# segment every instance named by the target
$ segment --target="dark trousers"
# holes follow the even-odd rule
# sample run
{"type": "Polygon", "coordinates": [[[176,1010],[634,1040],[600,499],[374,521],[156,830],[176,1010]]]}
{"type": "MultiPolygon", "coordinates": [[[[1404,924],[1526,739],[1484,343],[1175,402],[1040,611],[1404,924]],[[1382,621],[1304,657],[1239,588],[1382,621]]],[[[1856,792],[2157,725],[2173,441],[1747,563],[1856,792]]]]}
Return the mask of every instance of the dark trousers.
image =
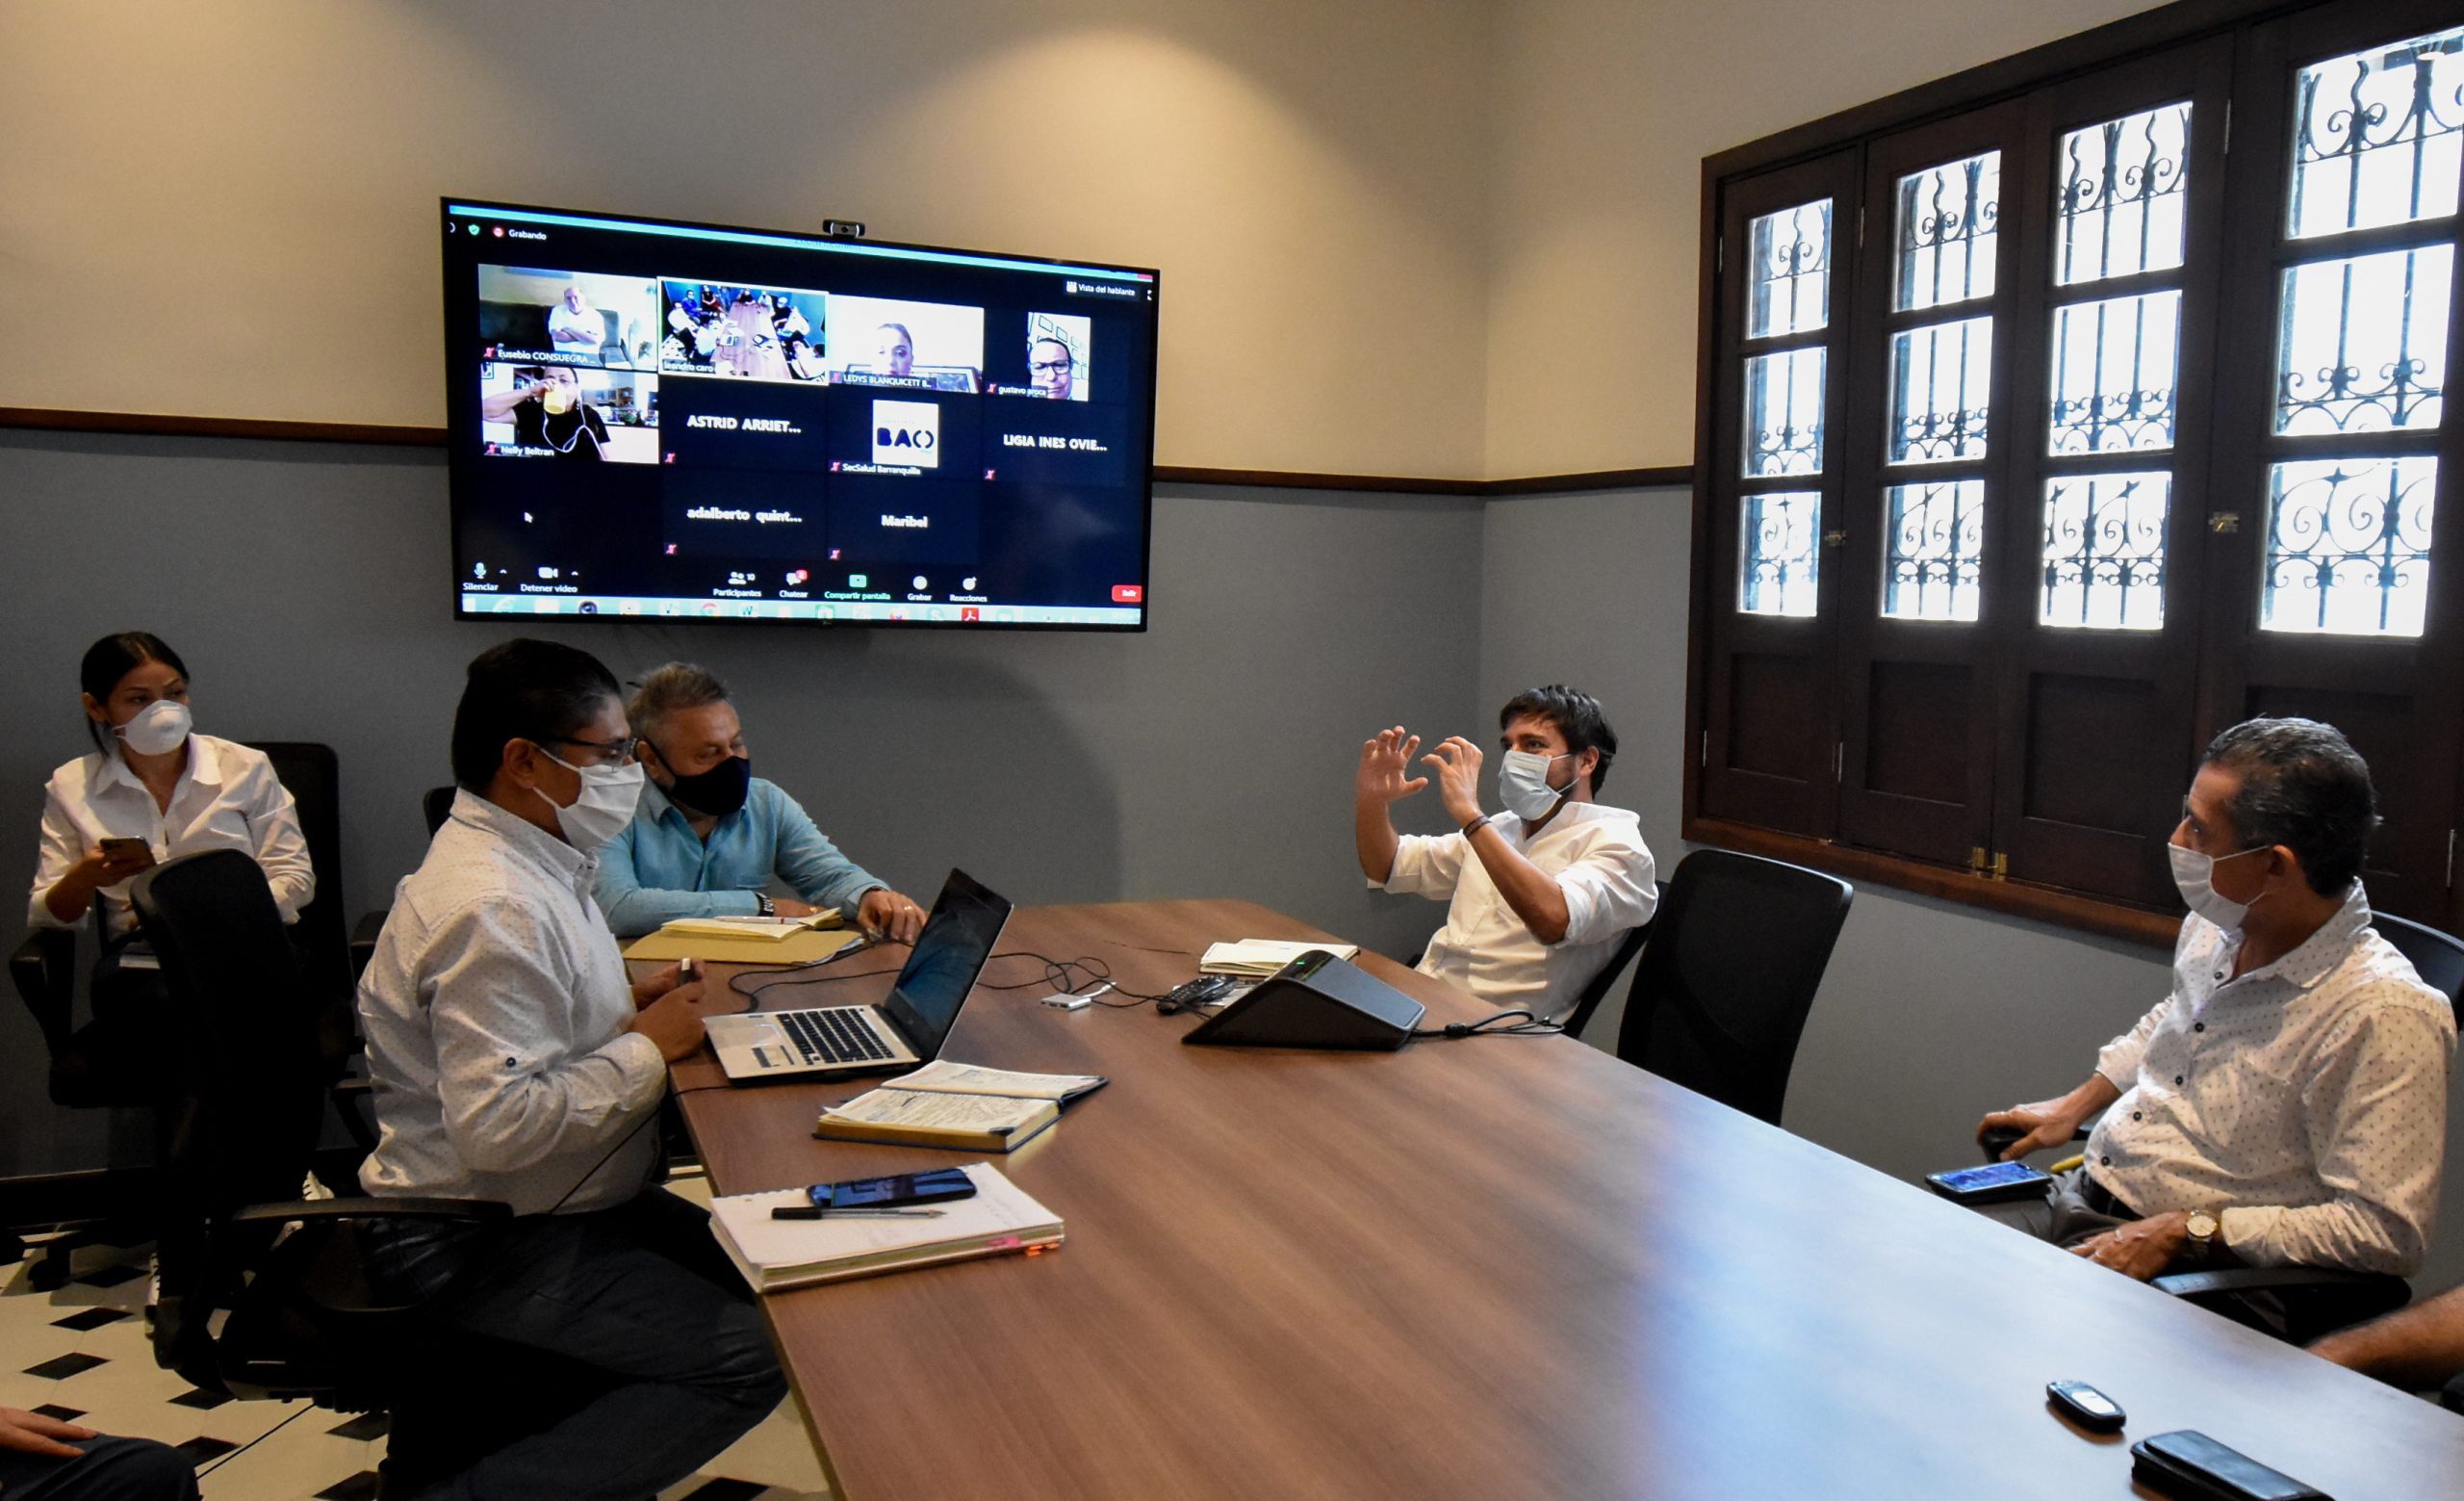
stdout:
{"type": "Polygon", "coordinates": [[[0,1449],[0,1492],[12,1501],[196,1501],[199,1493],[194,1468],[188,1458],[173,1448],[150,1439],[107,1436],[71,1443],[85,1452],[80,1459],[66,1460],[0,1449]]]}
{"type": "Polygon", "coordinates": [[[583,1214],[526,1216],[476,1234],[414,1234],[399,1241],[394,1268],[435,1298],[431,1315],[439,1328],[473,1339],[475,1362],[488,1360],[486,1341],[551,1357],[507,1401],[514,1410],[473,1414],[472,1394],[449,1368],[438,1373],[437,1389],[411,1394],[396,1409],[387,1471],[387,1493],[457,1498],[640,1498],[680,1482],[768,1414],[787,1391],[752,1292],[713,1239],[706,1210],[653,1188],[619,1207],[583,1214]],[[473,1461],[463,1453],[443,1475],[435,1461],[463,1444],[473,1421],[500,1417],[507,1441],[473,1461]]]}

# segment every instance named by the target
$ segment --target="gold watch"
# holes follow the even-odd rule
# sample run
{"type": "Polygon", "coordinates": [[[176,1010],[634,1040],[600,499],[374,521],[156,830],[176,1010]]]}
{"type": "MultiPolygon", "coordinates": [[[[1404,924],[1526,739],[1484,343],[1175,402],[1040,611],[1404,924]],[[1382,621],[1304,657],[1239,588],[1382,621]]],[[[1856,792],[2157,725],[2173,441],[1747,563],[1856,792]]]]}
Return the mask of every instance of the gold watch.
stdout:
{"type": "Polygon", "coordinates": [[[2194,1256],[2203,1261],[2209,1258],[2220,1230],[2220,1225],[2217,1215],[2202,1209],[2192,1211],[2186,1218],[2186,1229],[2190,1250],[2194,1256]]]}

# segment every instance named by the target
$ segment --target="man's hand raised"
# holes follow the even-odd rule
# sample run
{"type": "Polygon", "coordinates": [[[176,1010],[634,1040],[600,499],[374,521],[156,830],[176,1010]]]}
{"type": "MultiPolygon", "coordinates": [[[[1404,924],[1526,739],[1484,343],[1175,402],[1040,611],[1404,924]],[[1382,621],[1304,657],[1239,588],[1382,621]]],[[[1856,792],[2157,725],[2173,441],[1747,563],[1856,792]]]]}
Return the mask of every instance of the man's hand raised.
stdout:
{"type": "Polygon", "coordinates": [[[1415,793],[1427,786],[1427,777],[1407,777],[1411,758],[1422,741],[1399,726],[1380,732],[1362,746],[1356,785],[1356,802],[1379,808],[1415,793]]]}
{"type": "Polygon", "coordinates": [[[1436,768],[1441,797],[1453,820],[1460,825],[1479,817],[1478,776],[1485,757],[1479,747],[1462,737],[1450,737],[1436,746],[1432,754],[1423,758],[1423,763],[1436,768]]]}

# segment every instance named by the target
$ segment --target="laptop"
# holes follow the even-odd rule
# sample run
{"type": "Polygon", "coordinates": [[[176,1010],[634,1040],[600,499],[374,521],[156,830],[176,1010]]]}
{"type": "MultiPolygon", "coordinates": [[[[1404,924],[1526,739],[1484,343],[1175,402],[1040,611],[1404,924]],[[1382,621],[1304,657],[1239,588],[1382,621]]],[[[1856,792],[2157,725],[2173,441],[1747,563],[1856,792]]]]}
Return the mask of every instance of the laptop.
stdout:
{"type": "Polygon", "coordinates": [[[792,1076],[833,1077],[902,1071],[932,1061],[938,1055],[1006,923],[1013,904],[961,871],[952,869],[888,996],[879,1004],[738,1014],[708,1019],[706,1034],[730,1080],[738,1082],[792,1076]]]}

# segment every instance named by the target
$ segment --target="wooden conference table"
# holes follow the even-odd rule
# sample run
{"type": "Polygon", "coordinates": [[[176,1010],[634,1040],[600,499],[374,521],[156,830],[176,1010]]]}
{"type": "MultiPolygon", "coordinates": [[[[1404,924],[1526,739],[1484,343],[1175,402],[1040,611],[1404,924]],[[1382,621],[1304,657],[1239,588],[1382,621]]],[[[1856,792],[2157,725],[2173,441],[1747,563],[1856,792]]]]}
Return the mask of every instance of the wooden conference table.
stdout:
{"type": "MultiPolygon", "coordinates": [[[[765,1307],[838,1492],[847,1498],[1102,1497],[2118,1497],[2133,1495],[2128,1441],[2194,1427],[2348,1501],[2464,1492],[2464,1420],[2042,1245],[1562,1037],[1424,1041],[1392,1054],[1183,1048],[1192,1020],[1142,1010],[1043,1008],[1031,989],[977,992],[945,1051],[962,1062],[1112,1077],[1002,1166],[1066,1223],[1063,1248],[778,1294],[765,1307]],[[2092,1381],[2128,1409],[2124,1436],[2087,1436],[2047,1410],[2041,1388],[2054,1377],[2092,1381]]],[[[813,1141],[816,1109],[858,1091],[843,1084],[697,1090],[680,1102],[718,1192],[738,1193],[948,1163],[951,1153],[813,1141]]],[[[997,951],[1101,957],[1125,987],[1152,995],[1187,978],[1211,940],[1327,936],[1250,903],[1184,901],[1017,910],[997,951]]],[[[770,992],[769,1007],[878,999],[903,950],[872,950],[845,962],[880,978],[770,992]]],[[[1432,1025],[1483,1013],[1469,996],[1365,953],[1363,965],[1427,1002],[1432,1025]]],[[[677,1066],[680,1090],[724,1080],[707,1054],[677,1066]]],[[[1034,960],[995,958],[987,982],[1033,979],[1034,960]]]]}

